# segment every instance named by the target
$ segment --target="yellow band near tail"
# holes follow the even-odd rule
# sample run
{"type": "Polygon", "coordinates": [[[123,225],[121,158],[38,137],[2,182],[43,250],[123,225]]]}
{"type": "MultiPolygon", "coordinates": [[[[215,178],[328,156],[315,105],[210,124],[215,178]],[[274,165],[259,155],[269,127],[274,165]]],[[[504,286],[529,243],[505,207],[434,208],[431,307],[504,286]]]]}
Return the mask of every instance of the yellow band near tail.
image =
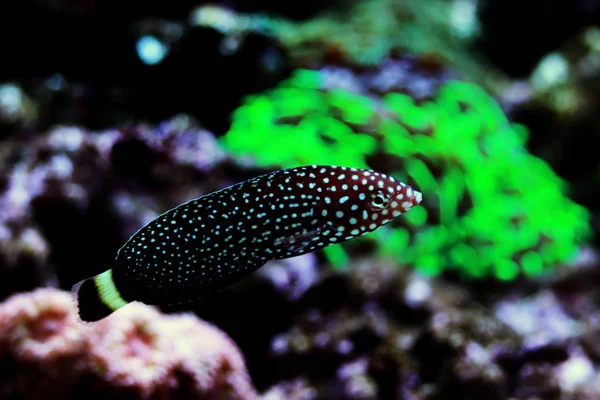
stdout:
{"type": "Polygon", "coordinates": [[[119,292],[116,287],[112,278],[112,269],[110,269],[96,276],[94,279],[95,284],[98,290],[98,293],[101,300],[106,306],[113,310],[116,310],[126,305],[127,303],[121,296],[119,292]]]}

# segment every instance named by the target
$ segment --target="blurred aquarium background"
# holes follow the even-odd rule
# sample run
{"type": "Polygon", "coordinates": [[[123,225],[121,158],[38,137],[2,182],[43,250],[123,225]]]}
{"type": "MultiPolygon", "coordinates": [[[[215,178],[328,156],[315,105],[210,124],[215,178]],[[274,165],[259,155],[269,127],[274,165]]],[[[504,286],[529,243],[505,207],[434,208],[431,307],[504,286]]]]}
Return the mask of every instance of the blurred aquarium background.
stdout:
{"type": "Polygon", "coordinates": [[[323,1],[233,0],[209,3],[198,0],[159,2],[100,0],[26,0],[0,3],[0,399],[196,399],[491,400],[516,399],[600,400],[600,238],[600,0],[329,0],[323,1]],[[325,164],[374,169],[393,176],[423,192],[422,205],[370,235],[303,256],[272,262],[230,289],[175,312],[133,303],[97,324],[79,324],[69,290],[74,283],[112,267],[117,251],[136,230],[163,212],[190,199],[273,170],[307,164],[325,164]]]}

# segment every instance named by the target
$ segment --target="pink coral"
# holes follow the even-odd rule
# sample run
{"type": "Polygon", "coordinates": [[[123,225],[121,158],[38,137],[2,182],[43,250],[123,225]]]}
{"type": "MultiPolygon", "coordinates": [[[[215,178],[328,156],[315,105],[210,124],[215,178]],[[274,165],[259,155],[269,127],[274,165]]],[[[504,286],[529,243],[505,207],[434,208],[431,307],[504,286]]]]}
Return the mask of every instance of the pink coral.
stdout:
{"type": "Polygon", "coordinates": [[[248,399],[258,398],[249,382],[243,357],[232,340],[211,324],[202,321],[198,322],[197,318],[191,315],[178,315],[170,317],[170,328],[179,338],[175,343],[174,353],[178,360],[178,364],[175,370],[177,375],[187,377],[186,381],[192,384],[193,391],[207,395],[211,393],[220,393],[219,399],[238,399],[240,392],[244,394],[243,398],[248,399]]]}
{"type": "Polygon", "coordinates": [[[66,293],[51,289],[39,289],[31,293],[14,295],[0,305],[0,352],[3,365],[12,360],[17,361],[14,372],[16,379],[10,387],[1,389],[16,392],[27,398],[42,398],[40,394],[50,392],[55,394],[44,398],[60,398],[82,373],[85,367],[83,356],[85,352],[85,338],[81,327],[76,318],[76,312],[71,297],[66,293]]]}
{"type": "Polygon", "coordinates": [[[89,335],[89,359],[92,369],[98,371],[104,371],[101,377],[102,383],[107,386],[125,389],[130,389],[143,398],[147,398],[156,391],[167,381],[169,373],[175,361],[172,352],[173,338],[165,334],[164,326],[166,322],[156,310],[139,304],[133,304],[111,317],[95,324],[89,335]]]}
{"type": "Polygon", "coordinates": [[[126,395],[135,399],[199,398],[204,399],[254,399],[258,396],[250,381],[242,354],[233,341],[217,328],[191,315],[164,315],[155,309],[140,303],[134,303],[118,311],[108,318],[95,324],[82,324],[77,320],[75,307],[70,294],[54,289],[39,289],[33,292],[16,295],[0,305],[0,369],[14,372],[0,386],[0,393],[11,393],[20,398],[39,398],[50,399],[79,398],[88,395],[90,390],[97,395],[126,395]]]}

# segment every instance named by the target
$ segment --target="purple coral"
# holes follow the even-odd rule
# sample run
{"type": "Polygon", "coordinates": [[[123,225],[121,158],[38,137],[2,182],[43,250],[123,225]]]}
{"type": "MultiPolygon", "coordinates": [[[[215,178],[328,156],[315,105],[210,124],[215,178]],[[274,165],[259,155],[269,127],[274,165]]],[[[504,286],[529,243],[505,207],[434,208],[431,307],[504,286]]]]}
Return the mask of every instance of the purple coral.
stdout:
{"type": "Polygon", "coordinates": [[[93,133],[79,127],[57,126],[44,135],[34,136],[22,135],[6,143],[0,158],[0,270],[3,275],[2,282],[11,282],[10,286],[0,283],[0,300],[13,292],[29,290],[41,286],[56,286],[69,287],[82,277],[81,266],[83,262],[92,273],[109,265],[114,258],[114,251],[130,235],[155,216],[157,212],[219,188],[222,182],[218,179],[207,179],[207,175],[215,176],[214,169],[225,158],[213,134],[200,128],[191,118],[181,115],[154,126],[138,124],[125,128],[93,133]],[[105,237],[103,241],[89,240],[95,237],[105,237]]]}
{"type": "Polygon", "coordinates": [[[269,262],[256,273],[260,276],[271,282],[278,292],[282,293],[288,300],[293,301],[297,300],[317,281],[318,277],[317,260],[314,253],[308,253],[303,255],[281,260],[273,260],[269,262]]]}

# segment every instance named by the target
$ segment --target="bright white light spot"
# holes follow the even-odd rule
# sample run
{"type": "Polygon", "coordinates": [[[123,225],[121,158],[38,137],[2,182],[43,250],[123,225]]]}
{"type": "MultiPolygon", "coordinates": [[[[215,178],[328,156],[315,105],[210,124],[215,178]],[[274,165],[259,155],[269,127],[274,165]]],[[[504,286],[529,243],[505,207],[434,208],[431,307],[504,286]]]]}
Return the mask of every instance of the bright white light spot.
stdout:
{"type": "Polygon", "coordinates": [[[569,71],[569,65],[562,55],[555,53],[551,53],[544,58],[539,64],[532,76],[532,82],[534,87],[538,90],[544,90],[556,85],[566,83],[568,79],[569,71]]]}
{"type": "Polygon", "coordinates": [[[163,43],[156,38],[152,36],[142,36],[136,44],[136,49],[139,57],[145,64],[150,65],[154,65],[159,63],[163,60],[166,55],[168,51],[168,47],[163,43]]]}

